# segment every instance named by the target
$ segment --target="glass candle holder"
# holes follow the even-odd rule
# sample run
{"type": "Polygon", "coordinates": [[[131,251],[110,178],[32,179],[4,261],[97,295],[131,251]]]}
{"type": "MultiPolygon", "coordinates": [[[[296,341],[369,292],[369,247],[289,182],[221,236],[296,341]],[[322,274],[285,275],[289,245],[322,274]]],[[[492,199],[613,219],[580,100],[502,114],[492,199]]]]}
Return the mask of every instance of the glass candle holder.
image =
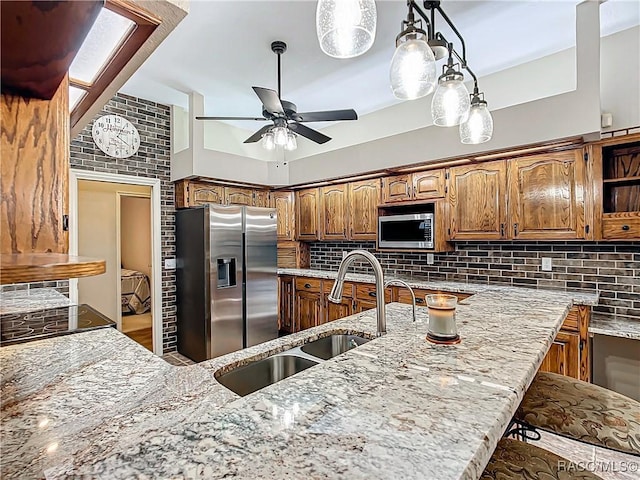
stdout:
{"type": "Polygon", "coordinates": [[[442,294],[426,295],[426,301],[428,309],[429,323],[427,339],[435,343],[452,344],[460,342],[460,338],[457,332],[455,313],[457,302],[457,297],[453,295],[442,294]]]}

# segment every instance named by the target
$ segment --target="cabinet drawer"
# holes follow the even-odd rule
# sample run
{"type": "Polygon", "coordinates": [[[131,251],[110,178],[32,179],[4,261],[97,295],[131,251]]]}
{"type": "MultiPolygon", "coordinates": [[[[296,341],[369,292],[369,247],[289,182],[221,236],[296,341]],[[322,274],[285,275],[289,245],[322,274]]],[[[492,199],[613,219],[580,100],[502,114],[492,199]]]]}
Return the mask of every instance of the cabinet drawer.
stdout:
{"type": "Polygon", "coordinates": [[[605,214],[602,225],[603,239],[640,239],[640,213],[629,213],[627,214],[618,214],[615,216],[609,216],[605,214]]]}
{"type": "Polygon", "coordinates": [[[321,293],[322,281],[321,279],[304,277],[297,277],[295,283],[295,287],[296,291],[304,291],[316,293],[321,293]]]}
{"type": "MultiPolygon", "coordinates": [[[[357,299],[372,302],[376,302],[376,290],[375,285],[371,284],[355,284],[355,291],[356,289],[355,295],[357,299]]],[[[385,288],[385,302],[391,302],[392,296],[392,292],[391,288],[385,288]]]]}
{"type": "MultiPolygon", "coordinates": [[[[354,285],[349,282],[345,282],[343,286],[343,299],[349,298],[353,298],[353,291],[354,285]]],[[[331,291],[334,284],[334,280],[324,280],[323,283],[323,290],[322,288],[323,293],[328,295],[331,291]]]]}

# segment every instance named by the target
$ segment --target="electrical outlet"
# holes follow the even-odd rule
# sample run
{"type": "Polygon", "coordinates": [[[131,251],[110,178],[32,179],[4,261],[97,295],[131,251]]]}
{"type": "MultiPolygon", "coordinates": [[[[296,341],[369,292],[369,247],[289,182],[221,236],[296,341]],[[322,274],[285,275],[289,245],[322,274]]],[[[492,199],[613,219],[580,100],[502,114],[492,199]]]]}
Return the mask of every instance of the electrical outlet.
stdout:
{"type": "Polygon", "coordinates": [[[433,265],[434,263],[434,254],[432,253],[427,253],[427,265],[433,265]]]}
{"type": "Polygon", "coordinates": [[[541,271],[552,271],[552,258],[548,257],[541,257],[542,263],[541,271]]]}
{"type": "Polygon", "coordinates": [[[165,259],[164,264],[164,268],[167,270],[171,270],[176,269],[176,260],[175,258],[171,258],[169,259],[165,259]]]}

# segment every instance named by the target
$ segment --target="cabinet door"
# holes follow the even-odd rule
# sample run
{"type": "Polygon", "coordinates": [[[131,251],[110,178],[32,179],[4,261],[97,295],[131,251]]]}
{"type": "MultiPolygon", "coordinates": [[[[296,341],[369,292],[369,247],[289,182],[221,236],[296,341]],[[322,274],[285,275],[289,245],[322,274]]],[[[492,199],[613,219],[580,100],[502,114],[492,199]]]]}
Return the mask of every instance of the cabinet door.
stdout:
{"type": "Polygon", "coordinates": [[[325,297],[325,320],[329,322],[349,316],[352,314],[353,299],[343,297],[342,301],[338,304],[328,301],[328,297],[325,297]]]}
{"type": "Polygon", "coordinates": [[[296,211],[296,217],[297,239],[304,240],[314,240],[318,239],[318,188],[296,191],[295,209],[296,211]]]}
{"type": "Polygon", "coordinates": [[[229,187],[224,188],[225,199],[225,203],[229,205],[243,205],[252,206],[254,203],[254,191],[250,189],[245,188],[229,187]]]}
{"type": "Polygon", "coordinates": [[[423,172],[415,173],[412,175],[413,181],[413,198],[416,200],[422,200],[440,198],[445,197],[445,173],[444,169],[439,169],[423,172]]]}
{"type": "Polygon", "coordinates": [[[270,206],[269,195],[269,191],[267,190],[255,190],[254,193],[254,206],[259,207],[268,207],[270,206]]]}
{"type": "Polygon", "coordinates": [[[277,239],[285,241],[288,240],[294,240],[295,231],[294,226],[295,215],[294,214],[293,201],[294,197],[293,192],[281,191],[276,191],[271,194],[271,206],[276,209],[277,219],[277,239]]]}
{"type": "Polygon", "coordinates": [[[293,277],[285,276],[280,278],[278,294],[279,296],[279,313],[278,318],[279,330],[280,330],[290,333],[294,333],[296,330],[294,322],[294,282],[293,277]]]}
{"type": "Polygon", "coordinates": [[[584,218],[585,198],[584,194],[585,188],[584,182],[585,164],[580,150],[567,151],[512,160],[508,162],[509,204],[510,226],[512,239],[568,239],[585,238],[584,218]]]}
{"type": "Polygon", "coordinates": [[[207,203],[222,204],[224,203],[224,187],[221,186],[204,183],[191,182],[188,186],[188,190],[189,206],[193,207],[194,206],[202,205],[207,203]]]}
{"type": "Polygon", "coordinates": [[[412,199],[412,190],[411,175],[397,175],[399,176],[387,177],[382,178],[382,197],[383,203],[391,203],[403,201],[407,201],[412,199]]]}
{"type": "Polygon", "coordinates": [[[296,300],[295,309],[297,329],[300,330],[304,330],[319,325],[321,321],[323,311],[322,306],[322,294],[303,291],[297,291],[295,296],[296,300]]]}
{"type": "Polygon", "coordinates": [[[350,183],[348,196],[349,204],[349,239],[354,240],[376,240],[377,234],[378,205],[380,202],[380,179],[362,181],[350,183]]]}
{"type": "Polygon", "coordinates": [[[347,184],[339,184],[320,188],[320,240],[347,240],[347,228],[349,208],[348,209],[347,188],[347,184]]]}
{"type": "Polygon", "coordinates": [[[556,373],[578,379],[580,378],[580,337],[578,333],[562,331],[562,329],[556,337],[545,358],[539,370],[541,371],[556,373]]]}
{"type": "Polygon", "coordinates": [[[499,240],[506,237],[506,166],[504,161],[496,161],[472,166],[456,167],[450,169],[450,177],[448,197],[450,209],[450,239],[455,240],[470,240],[481,239],[499,240]]]}

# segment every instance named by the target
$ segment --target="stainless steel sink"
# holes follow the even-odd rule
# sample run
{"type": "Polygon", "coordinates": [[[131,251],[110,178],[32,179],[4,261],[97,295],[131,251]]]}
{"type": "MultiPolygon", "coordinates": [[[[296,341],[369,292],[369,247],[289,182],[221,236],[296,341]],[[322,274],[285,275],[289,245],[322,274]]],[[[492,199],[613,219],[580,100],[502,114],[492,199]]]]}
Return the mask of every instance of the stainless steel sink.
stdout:
{"type": "Polygon", "coordinates": [[[347,335],[341,334],[339,335],[333,335],[316,340],[302,346],[301,350],[305,353],[324,360],[328,360],[336,356],[365,343],[371,340],[355,335],[347,335]]]}
{"type": "Polygon", "coordinates": [[[240,396],[244,396],[298,373],[319,363],[306,358],[290,355],[276,355],[252,363],[242,367],[237,368],[218,377],[217,381],[240,396]]]}

